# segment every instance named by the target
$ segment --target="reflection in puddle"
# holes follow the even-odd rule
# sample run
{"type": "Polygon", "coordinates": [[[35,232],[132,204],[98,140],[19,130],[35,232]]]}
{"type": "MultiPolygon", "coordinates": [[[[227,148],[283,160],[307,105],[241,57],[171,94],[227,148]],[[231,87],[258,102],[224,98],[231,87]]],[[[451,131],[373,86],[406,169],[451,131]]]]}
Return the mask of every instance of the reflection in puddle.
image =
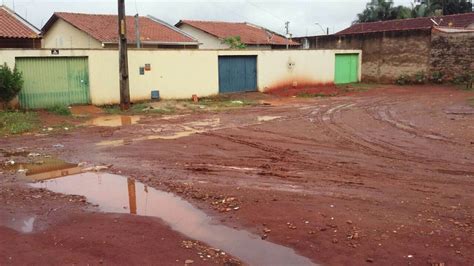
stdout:
{"type": "Polygon", "coordinates": [[[38,181],[51,179],[79,173],[81,172],[81,168],[76,164],[67,163],[61,160],[49,158],[45,158],[44,160],[38,161],[34,163],[22,163],[11,165],[6,167],[7,169],[25,173],[26,178],[38,181]]]}
{"type": "Polygon", "coordinates": [[[265,122],[275,120],[280,118],[283,116],[259,116],[258,119],[259,122],[265,122]]]}
{"type": "Polygon", "coordinates": [[[0,218],[0,225],[2,225],[22,233],[29,233],[33,232],[34,228],[34,224],[37,217],[31,216],[9,218],[5,217],[0,218]]]}
{"type": "Polygon", "coordinates": [[[116,127],[136,124],[141,118],[141,116],[130,116],[116,115],[113,115],[109,116],[103,116],[92,119],[87,122],[86,121],[86,125],[94,126],[109,127],[116,127]]]}
{"type": "Polygon", "coordinates": [[[195,208],[188,202],[170,193],[156,190],[134,180],[115,175],[100,173],[84,173],[79,175],[69,176],[31,185],[37,188],[45,188],[60,193],[85,196],[90,203],[98,204],[100,209],[105,212],[122,213],[129,213],[160,218],[168,224],[175,230],[193,239],[202,241],[214,247],[224,250],[246,262],[252,265],[313,265],[309,259],[299,256],[291,249],[262,240],[259,236],[240,230],[217,224],[202,211],[195,208]]]}
{"type": "Polygon", "coordinates": [[[156,140],[160,139],[165,140],[172,140],[190,136],[195,134],[202,133],[218,129],[220,125],[220,118],[216,118],[214,119],[208,119],[191,122],[181,125],[177,131],[165,131],[168,129],[166,125],[162,128],[159,129],[163,131],[159,134],[127,139],[112,140],[108,141],[103,141],[96,144],[96,145],[101,146],[117,146],[128,145],[134,142],[149,140],[156,140]]]}

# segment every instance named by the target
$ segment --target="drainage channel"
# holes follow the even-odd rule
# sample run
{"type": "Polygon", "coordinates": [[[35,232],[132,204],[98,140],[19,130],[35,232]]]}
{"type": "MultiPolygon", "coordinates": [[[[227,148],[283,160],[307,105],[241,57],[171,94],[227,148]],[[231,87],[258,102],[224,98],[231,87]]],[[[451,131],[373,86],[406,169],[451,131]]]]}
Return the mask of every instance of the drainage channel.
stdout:
{"type": "Polygon", "coordinates": [[[171,226],[171,228],[193,239],[204,242],[214,247],[224,250],[237,257],[244,262],[253,265],[314,265],[308,258],[297,255],[292,249],[263,240],[258,236],[243,230],[238,230],[222,225],[216,224],[212,218],[183,199],[171,193],[160,191],[132,179],[116,175],[104,173],[82,173],[30,184],[34,187],[47,189],[59,193],[85,196],[90,203],[98,205],[101,211],[112,213],[125,213],[144,216],[158,217],[171,226]]]}

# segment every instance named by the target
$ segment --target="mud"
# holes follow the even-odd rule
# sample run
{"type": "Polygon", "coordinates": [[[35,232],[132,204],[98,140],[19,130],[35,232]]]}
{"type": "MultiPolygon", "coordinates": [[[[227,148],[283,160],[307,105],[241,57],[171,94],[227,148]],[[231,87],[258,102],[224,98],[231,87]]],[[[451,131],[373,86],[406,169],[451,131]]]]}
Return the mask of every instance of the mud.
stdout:
{"type": "MultiPolygon", "coordinates": [[[[32,153],[46,153],[74,163],[84,162],[94,165],[114,165],[106,171],[132,178],[151,188],[172,192],[204,212],[217,225],[247,231],[277,245],[286,247],[318,264],[340,265],[383,264],[425,264],[473,265],[474,190],[472,183],[474,164],[474,116],[468,114],[467,99],[474,97],[473,93],[446,87],[386,87],[328,98],[279,98],[261,96],[260,100],[271,104],[228,111],[199,113],[170,117],[151,116],[142,118],[139,124],[107,129],[110,134],[103,135],[103,127],[85,127],[61,135],[23,136],[0,140],[1,148],[8,152],[20,147],[32,153]],[[127,145],[96,145],[105,141],[125,141],[127,145]],[[181,137],[163,138],[180,132],[194,132],[181,137]],[[258,117],[280,117],[264,121],[258,121],[258,117]],[[63,148],[52,147],[58,143],[64,144],[63,148]],[[206,125],[200,121],[218,121],[206,125]]],[[[113,263],[152,263],[158,260],[166,265],[182,265],[187,258],[199,265],[209,264],[204,254],[187,241],[196,241],[177,232],[160,219],[126,214],[107,214],[94,212],[83,197],[66,196],[37,189],[26,189],[20,172],[4,172],[0,181],[1,216],[22,219],[35,216],[32,233],[23,234],[17,225],[0,226],[0,257],[2,265],[10,261],[28,263],[50,261],[38,259],[38,254],[55,254],[53,264],[106,262],[113,263]],[[66,249],[55,245],[53,236],[65,241],[66,249]],[[111,246],[98,245],[104,240],[111,246]],[[84,243],[79,236],[88,236],[84,243]],[[167,235],[163,243],[160,235],[167,235]]],[[[207,242],[213,248],[233,253],[207,242]]],[[[2,164],[11,159],[2,155],[2,164]]],[[[260,254],[268,258],[274,254],[260,254]]],[[[211,263],[224,263],[222,259],[211,263]]]]}
{"type": "MultiPolygon", "coordinates": [[[[59,193],[85,196],[89,203],[96,204],[101,211],[113,213],[127,213],[135,215],[148,216],[160,218],[173,229],[189,237],[209,244],[230,253],[251,265],[312,265],[311,261],[295,254],[293,250],[261,240],[260,237],[241,230],[236,230],[226,226],[219,225],[203,212],[195,208],[189,203],[171,193],[158,191],[132,179],[120,176],[100,173],[84,173],[79,175],[74,175],[39,183],[32,184],[33,187],[47,189],[59,193]],[[272,256],[262,256],[262,254],[272,254],[272,256]]],[[[32,220],[28,220],[22,228],[30,224],[32,220]]],[[[238,210],[237,206],[234,211],[238,210]]]]}

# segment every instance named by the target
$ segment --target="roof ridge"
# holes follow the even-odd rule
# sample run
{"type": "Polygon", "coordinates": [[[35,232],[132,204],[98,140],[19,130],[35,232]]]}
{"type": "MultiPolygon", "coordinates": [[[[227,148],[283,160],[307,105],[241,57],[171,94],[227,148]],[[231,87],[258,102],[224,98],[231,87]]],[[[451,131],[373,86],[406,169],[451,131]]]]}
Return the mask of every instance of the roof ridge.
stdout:
{"type": "Polygon", "coordinates": [[[236,24],[246,24],[249,22],[234,22],[226,21],[210,20],[195,20],[183,19],[179,21],[186,22],[196,22],[213,23],[219,23],[236,24]]]}
{"type": "MultiPolygon", "coordinates": [[[[52,14],[65,14],[78,15],[95,16],[109,16],[116,17],[119,15],[115,14],[98,14],[90,13],[72,12],[65,12],[59,11],[61,12],[55,12],[52,14]]],[[[149,19],[149,17],[147,16],[138,16],[141,18],[145,18],[149,19]]],[[[132,18],[135,16],[133,15],[126,15],[126,17],[130,17],[132,18]]]]}

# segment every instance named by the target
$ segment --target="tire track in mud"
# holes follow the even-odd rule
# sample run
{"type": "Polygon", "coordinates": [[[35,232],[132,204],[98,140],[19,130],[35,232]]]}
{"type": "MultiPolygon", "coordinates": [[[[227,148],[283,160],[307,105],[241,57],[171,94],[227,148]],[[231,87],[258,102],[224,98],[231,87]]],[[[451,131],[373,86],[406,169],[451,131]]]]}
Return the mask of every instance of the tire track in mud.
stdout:
{"type": "MultiPolygon", "coordinates": [[[[376,116],[371,109],[380,110],[380,106],[387,108],[387,104],[392,104],[394,101],[386,100],[372,100],[370,101],[340,104],[329,109],[324,112],[318,112],[317,121],[327,129],[328,136],[333,136],[334,133],[344,141],[358,147],[369,155],[372,155],[393,160],[406,161],[421,163],[443,164],[450,168],[454,165],[464,168],[467,166],[461,163],[439,159],[430,158],[422,154],[413,153],[413,149],[409,150],[405,148],[378,138],[372,135],[367,137],[357,133],[355,129],[350,127],[345,123],[338,122],[344,111],[348,110],[353,107],[361,108],[373,119],[382,122],[390,124],[392,128],[397,129],[419,138],[424,138],[432,141],[441,142],[449,145],[461,145],[458,143],[447,140],[445,137],[431,133],[416,133],[417,128],[413,126],[408,126],[392,118],[393,114],[387,115],[382,119],[376,116]]],[[[426,170],[433,171],[432,169],[424,169],[426,170]]],[[[374,112],[379,114],[382,112],[374,112]]]]}

